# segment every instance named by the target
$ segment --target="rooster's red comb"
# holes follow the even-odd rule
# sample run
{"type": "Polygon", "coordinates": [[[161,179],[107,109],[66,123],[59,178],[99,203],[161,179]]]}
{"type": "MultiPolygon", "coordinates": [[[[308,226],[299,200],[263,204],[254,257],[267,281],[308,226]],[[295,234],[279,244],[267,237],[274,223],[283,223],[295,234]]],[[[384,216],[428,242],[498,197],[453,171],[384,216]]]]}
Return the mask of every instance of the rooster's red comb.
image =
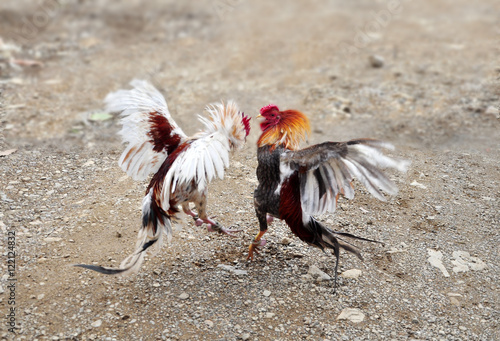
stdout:
{"type": "Polygon", "coordinates": [[[263,115],[268,112],[273,111],[279,111],[278,107],[277,106],[273,104],[270,104],[266,106],[261,108],[260,110],[260,114],[263,115]]]}
{"type": "Polygon", "coordinates": [[[242,120],[245,130],[246,136],[248,136],[250,132],[250,118],[247,116],[242,112],[242,120]]]}

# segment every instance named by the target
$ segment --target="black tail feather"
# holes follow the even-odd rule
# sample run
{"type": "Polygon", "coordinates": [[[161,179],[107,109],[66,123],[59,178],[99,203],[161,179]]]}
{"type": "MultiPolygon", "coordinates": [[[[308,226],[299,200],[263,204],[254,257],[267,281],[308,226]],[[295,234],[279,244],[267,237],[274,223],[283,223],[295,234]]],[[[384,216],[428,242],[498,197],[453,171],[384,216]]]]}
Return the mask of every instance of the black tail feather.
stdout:
{"type": "Polygon", "coordinates": [[[376,243],[382,244],[382,246],[385,246],[385,243],[383,242],[378,241],[361,237],[353,235],[349,233],[344,232],[332,231],[333,233],[347,237],[364,241],[376,243]]]}
{"type": "Polygon", "coordinates": [[[73,266],[79,267],[95,271],[103,274],[110,275],[115,275],[120,274],[130,269],[127,268],[123,269],[117,268],[111,268],[93,265],[81,264],[74,264],[73,266]]]}
{"type": "Polygon", "coordinates": [[[93,265],[81,264],[74,264],[73,266],[79,267],[98,272],[104,274],[109,275],[113,275],[124,274],[132,269],[133,269],[141,264],[143,259],[143,253],[159,239],[153,239],[143,244],[141,248],[127,259],[133,260],[126,267],[120,268],[113,268],[93,265]]]}
{"type": "Polygon", "coordinates": [[[350,233],[333,231],[316,220],[311,216],[310,225],[317,239],[310,243],[318,246],[323,249],[324,247],[332,249],[336,258],[334,280],[334,288],[336,291],[337,283],[337,276],[340,254],[340,248],[341,248],[356,255],[361,260],[363,260],[360,249],[355,245],[339,237],[340,236],[359,240],[369,242],[384,244],[384,243],[378,241],[356,236],[350,233]]]}

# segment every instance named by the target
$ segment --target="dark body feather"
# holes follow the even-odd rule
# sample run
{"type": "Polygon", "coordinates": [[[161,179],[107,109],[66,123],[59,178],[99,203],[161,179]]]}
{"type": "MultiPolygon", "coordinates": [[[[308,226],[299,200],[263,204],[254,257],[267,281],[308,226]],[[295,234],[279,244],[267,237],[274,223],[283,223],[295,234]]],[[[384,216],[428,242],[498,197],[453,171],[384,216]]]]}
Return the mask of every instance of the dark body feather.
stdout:
{"type": "Polygon", "coordinates": [[[301,185],[300,178],[307,169],[298,167],[285,177],[281,179],[280,166],[281,158],[286,155],[286,150],[282,145],[275,148],[266,145],[259,148],[257,153],[258,159],[257,176],[259,184],[254,193],[254,203],[261,233],[267,231],[268,226],[266,215],[269,214],[285,221],[295,235],[305,242],[321,249],[328,248],[332,249],[336,257],[335,274],[335,284],[337,277],[338,262],[341,248],[353,253],[362,260],[360,251],[354,246],[339,238],[339,236],[373,242],[375,241],[351,235],[347,233],[337,232],[331,230],[303,211],[301,204],[301,185]]]}

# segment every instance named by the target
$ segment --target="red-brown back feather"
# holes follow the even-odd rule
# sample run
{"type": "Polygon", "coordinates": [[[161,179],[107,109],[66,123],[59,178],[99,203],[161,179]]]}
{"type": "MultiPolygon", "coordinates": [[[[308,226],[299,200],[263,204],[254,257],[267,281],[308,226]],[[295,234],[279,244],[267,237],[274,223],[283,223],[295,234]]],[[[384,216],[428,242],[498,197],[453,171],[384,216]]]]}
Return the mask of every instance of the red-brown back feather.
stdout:
{"type": "Polygon", "coordinates": [[[311,232],[304,228],[302,217],[302,212],[300,196],[300,185],[297,171],[287,179],[286,179],[282,185],[280,195],[280,209],[279,207],[280,219],[284,220],[290,228],[292,232],[305,242],[311,243],[314,238],[311,232]]]}

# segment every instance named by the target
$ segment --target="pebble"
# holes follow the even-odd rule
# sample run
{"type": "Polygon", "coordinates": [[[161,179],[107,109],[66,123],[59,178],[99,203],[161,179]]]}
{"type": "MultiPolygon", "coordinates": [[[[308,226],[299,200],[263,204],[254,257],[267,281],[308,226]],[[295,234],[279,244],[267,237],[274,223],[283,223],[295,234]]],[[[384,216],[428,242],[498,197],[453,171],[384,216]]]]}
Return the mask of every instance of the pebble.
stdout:
{"type": "Polygon", "coordinates": [[[265,290],[264,289],[263,294],[265,297],[269,297],[271,295],[271,291],[267,290],[265,290]]]}
{"type": "Polygon", "coordinates": [[[316,266],[315,265],[311,265],[309,268],[308,273],[310,275],[318,281],[326,281],[331,280],[331,277],[327,274],[321,270],[316,266]]]}
{"type": "Polygon", "coordinates": [[[181,293],[178,298],[182,300],[185,300],[189,298],[189,294],[185,293],[181,293]]]}
{"type": "Polygon", "coordinates": [[[42,300],[45,296],[45,294],[39,294],[37,297],[38,300],[42,300]]]}
{"type": "Polygon", "coordinates": [[[491,115],[495,115],[495,116],[499,115],[499,108],[492,106],[488,106],[485,111],[484,113],[487,114],[491,115]]]}
{"type": "Polygon", "coordinates": [[[91,323],[91,325],[93,328],[97,328],[101,326],[102,324],[102,320],[100,319],[98,320],[97,320],[91,323]]]}
{"type": "Polygon", "coordinates": [[[416,181],[414,181],[410,183],[410,185],[415,187],[423,189],[427,189],[427,186],[424,185],[416,181]]]}
{"type": "Polygon", "coordinates": [[[355,279],[359,278],[362,273],[362,271],[358,269],[349,269],[351,270],[347,270],[343,272],[342,272],[341,276],[345,278],[350,278],[355,279]]]}
{"type": "Polygon", "coordinates": [[[356,308],[344,308],[341,312],[337,318],[337,320],[348,320],[354,323],[358,323],[363,321],[365,318],[365,314],[360,310],[356,308]]]}
{"type": "Polygon", "coordinates": [[[450,303],[453,305],[458,306],[460,305],[460,301],[455,297],[449,297],[450,303]]]}
{"type": "Polygon", "coordinates": [[[43,239],[45,240],[43,241],[48,242],[58,242],[62,240],[62,238],[58,237],[48,237],[43,239]]]}
{"type": "Polygon", "coordinates": [[[374,68],[380,68],[384,66],[384,62],[385,62],[383,57],[378,55],[370,55],[369,59],[370,65],[374,68]]]}
{"type": "Polygon", "coordinates": [[[225,270],[239,276],[248,274],[248,271],[244,270],[237,269],[233,266],[228,265],[224,264],[219,264],[217,267],[225,270]]]}
{"type": "Polygon", "coordinates": [[[269,312],[267,312],[265,316],[265,317],[269,319],[274,317],[275,315],[275,313],[269,312]]]}
{"type": "Polygon", "coordinates": [[[213,328],[214,324],[214,322],[210,320],[205,320],[205,324],[210,328],[213,328]]]}
{"type": "Polygon", "coordinates": [[[250,339],[250,334],[248,333],[244,333],[241,335],[241,339],[245,341],[250,339]]]}
{"type": "Polygon", "coordinates": [[[292,240],[290,238],[286,237],[284,237],[281,242],[282,245],[287,245],[291,244],[292,240]]]}
{"type": "Polygon", "coordinates": [[[454,265],[453,272],[457,273],[462,272],[466,272],[470,269],[476,271],[484,270],[487,266],[482,260],[477,257],[470,256],[469,252],[461,251],[453,251],[452,256],[456,259],[451,262],[454,265]]]}
{"type": "Polygon", "coordinates": [[[442,273],[444,277],[450,277],[450,276],[443,263],[442,262],[443,255],[441,251],[437,251],[432,249],[427,249],[429,257],[428,260],[431,265],[439,269],[442,273]]]}

